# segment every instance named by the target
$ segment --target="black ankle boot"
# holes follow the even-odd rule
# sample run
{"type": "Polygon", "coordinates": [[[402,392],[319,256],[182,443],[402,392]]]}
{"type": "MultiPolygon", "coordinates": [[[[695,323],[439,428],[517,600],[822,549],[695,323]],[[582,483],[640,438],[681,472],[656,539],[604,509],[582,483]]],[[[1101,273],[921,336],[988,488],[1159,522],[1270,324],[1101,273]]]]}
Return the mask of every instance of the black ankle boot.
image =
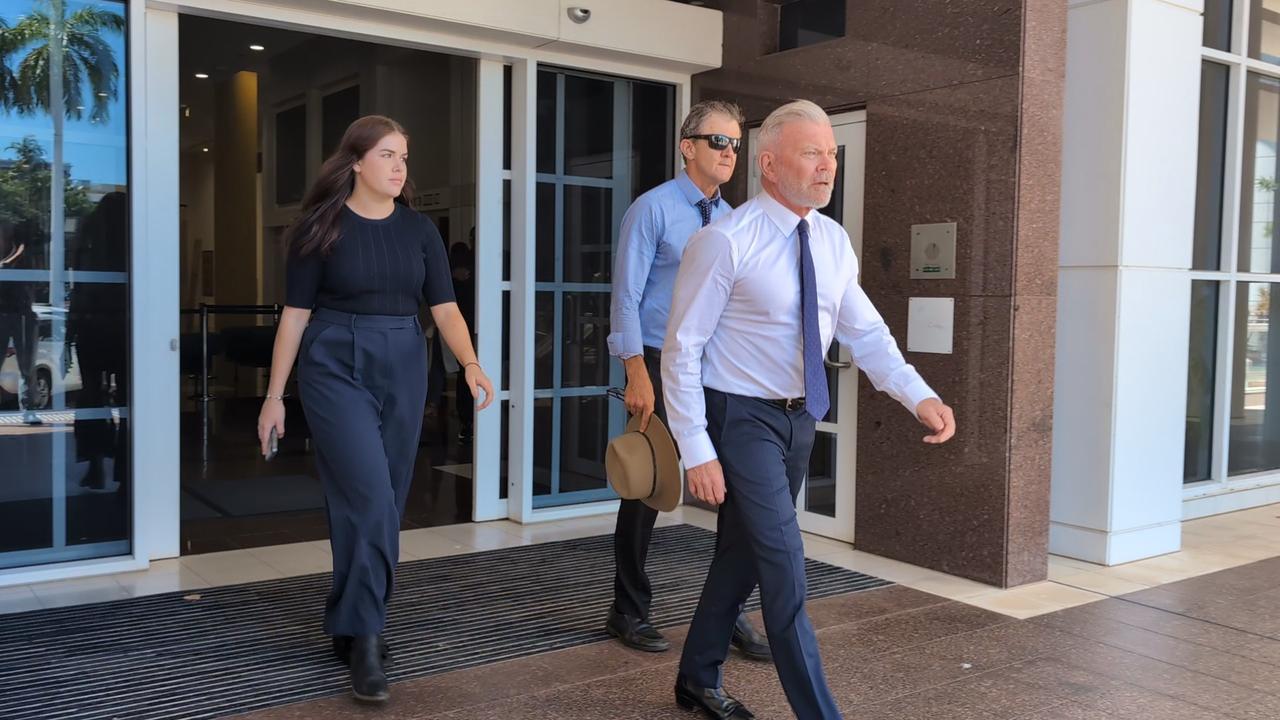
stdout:
{"type": "Polygon", "coordinates": [[[349,657],[351,682],[353,695],[359,701],[373,703],[382,703],[389,699],[389,689],[383,666],[380,639],[378,635],[364,635],[353,637],[349,657]]]}

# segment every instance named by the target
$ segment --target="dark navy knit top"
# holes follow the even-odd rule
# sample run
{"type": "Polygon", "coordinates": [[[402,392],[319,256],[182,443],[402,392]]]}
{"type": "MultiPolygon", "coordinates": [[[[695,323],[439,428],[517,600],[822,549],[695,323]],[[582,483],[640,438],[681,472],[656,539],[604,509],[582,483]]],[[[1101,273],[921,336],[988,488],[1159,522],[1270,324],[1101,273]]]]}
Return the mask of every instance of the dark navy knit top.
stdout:
{"type": "Polygon", "coordinates": [[[366,219],[347,207],[343,207],[341,236],[327,257],[315,251],[301,258],[290,250],[286,273],[286,305],[306,309],[325,308],[355,314],[414,316],[424,301],[429,307],[455,301],[447,255],[439,231],[429,219],[397,201],[392,215],[382,219],[366,219]]]}

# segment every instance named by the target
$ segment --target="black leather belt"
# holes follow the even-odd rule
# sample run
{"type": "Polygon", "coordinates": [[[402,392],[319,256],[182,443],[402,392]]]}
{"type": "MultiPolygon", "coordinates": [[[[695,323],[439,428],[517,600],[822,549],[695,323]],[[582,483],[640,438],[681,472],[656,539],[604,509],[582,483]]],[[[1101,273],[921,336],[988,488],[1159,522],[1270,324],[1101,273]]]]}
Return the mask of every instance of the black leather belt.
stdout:
{"type": "Polygon", "coordinates": [[[798,398],[776,399],[766,398],[762,398],[763,401],[775,406],[787,412],[802,410],[805,406],[805,398],[802,397],[798,398]]]}

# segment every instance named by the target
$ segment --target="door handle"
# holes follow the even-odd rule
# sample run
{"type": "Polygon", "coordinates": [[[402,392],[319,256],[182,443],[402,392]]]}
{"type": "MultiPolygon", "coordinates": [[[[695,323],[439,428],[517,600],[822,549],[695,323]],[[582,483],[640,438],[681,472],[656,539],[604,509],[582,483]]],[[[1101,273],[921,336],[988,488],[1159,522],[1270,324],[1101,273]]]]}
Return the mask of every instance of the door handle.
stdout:
{"type": "Polygon", "coordinates": [[[847,361],[833,361],[828,358],[824,358],[824,364],[826,368],[840,370],[852,368],[852,363],[847,361]]]}

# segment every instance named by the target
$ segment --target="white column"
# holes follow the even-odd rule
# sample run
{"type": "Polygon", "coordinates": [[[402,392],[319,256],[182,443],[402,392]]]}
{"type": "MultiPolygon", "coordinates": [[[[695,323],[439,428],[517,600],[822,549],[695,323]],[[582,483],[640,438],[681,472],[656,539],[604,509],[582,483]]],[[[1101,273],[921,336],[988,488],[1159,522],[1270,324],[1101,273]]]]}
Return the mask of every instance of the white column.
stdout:
{"type": "Polygon", "coordinates": [[[1202,1],[1194,0],[1074,0],[1069,6],[1055,392],[1050,547],[1052,553],[1112,565],[1176,551],[1180,548],[1190,286],[1196,180],[1202,1]]]}
{"type": "MultiPolygon", "coordinates": [[[[476,146],[476,283],[477,293],[475,319],[479,361],[496,386],[500,383],[502,342],[501,300],[503,229],[503,104],[504,64],[497,59],[480,59],[477,70],[476,146]]],[[[473,486],[473,520],[482,521],[508,517],[507,501],[500,499],[501,402],[495,399],[491,406],[476,414],[473,486]]]]}
{"type": "Polygon", "coordinates": [[[518,522],[532,521],[533,471],[533,421],[535,342],[534,312],[535,302],[536,119],[537,63],[526,58],[512,62],[511,175],[511,279],[510,316],[507,320],[510,334],[509,417],[508,516],[518,522]]]}
{"type": "Polygon", "coordinates": [[[133,122],[130,144],[132,168],[130,191],[133,215],[131,284],[132,304],[132,403],[130,409],[134,555],[146,559],[178,556],[180,547],[180,371],[178,350],[180,293],[179,180],[178,13],[131,4],[129,9],[134,38],[143,37],[131,47],[133,72],[129,85],[133,122]]]}

